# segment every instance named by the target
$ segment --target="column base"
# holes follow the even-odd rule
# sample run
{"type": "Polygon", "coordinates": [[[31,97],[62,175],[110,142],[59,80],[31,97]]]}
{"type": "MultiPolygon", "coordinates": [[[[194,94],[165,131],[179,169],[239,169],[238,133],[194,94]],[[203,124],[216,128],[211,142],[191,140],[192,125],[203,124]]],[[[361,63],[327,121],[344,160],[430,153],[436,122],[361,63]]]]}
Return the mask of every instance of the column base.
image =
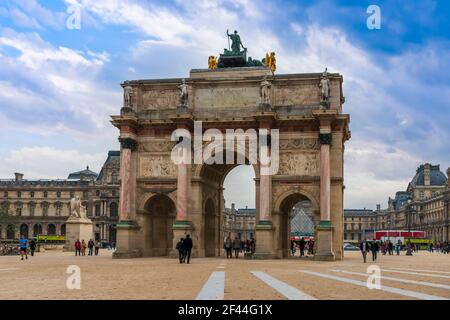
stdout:
{"type": "Polygon", "coordinates": [[[271,221],[265,220],[260,220],[256,225],[255,229],[256,233],[255,253],[252,255],[252,259],[271,259],[275,257],[273,247],[274,242],[273,235],[274,229],[271,221]]]}
{"type": "Polygon", "coordinates": [[[142,252],[138,245],[138,232],[140,229],[140,227],[135,220],[121,220],[116,224],[117,232],[116,230],[117,244],[117,248],[113,255],[113,259],[124,259],[142,257],[142,252]]]}
{"type": "Polygon", "coordinates": [[[321,220],[318,225],[316,230],[317,232],[317,241],[316,252],[314,256],[314,260],[323,261],[335,261],[335,255],[332,249],[333,237],[332,238],[333,232],[333,228],[330,220],[321,220]]]}
{"type": "MultiPolygon", "coordinates": [[[[173,231],[173,244],[172,249],[169,253],[168,256],[171,258],[177,258],[179,257],[179,253],[177,249],[176,250],[176,245],[180,239],[181,238],[186,238],[186,234],[190,234],[191,238],[192,236],[192,230],[194,230],[194,228],[192,222],[188,220],[176,220],[172,227],[173,231]]],[[[194,257],[193,253],[190,257],[194,257]]]]}

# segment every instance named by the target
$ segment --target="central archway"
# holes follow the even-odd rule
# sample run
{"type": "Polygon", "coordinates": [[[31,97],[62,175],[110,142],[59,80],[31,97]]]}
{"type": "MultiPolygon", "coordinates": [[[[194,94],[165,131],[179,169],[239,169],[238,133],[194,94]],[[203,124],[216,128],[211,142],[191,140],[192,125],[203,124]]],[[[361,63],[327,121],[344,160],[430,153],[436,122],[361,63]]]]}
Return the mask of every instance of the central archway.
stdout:
{"type": "MultiPolygon", "coordinates": [[[[200,237],[202,237],[199,242],[200,246],[199,251],[199,256],[207,256],[205,257],[220,256],[223,252],[224,232],[224,214],[225,210],[224,187],[225,178],[231,171],[239,166],[247,166],[251,167],[254,174],[252,178],[254,180],[256,196],[253,198],[258,199],[258,188],[256,186],[258,178],[258,164],[252,164],[250,166],[247,156],[244,156],[245,164],[226,164],[225,157],[226,152],[218,155],[223,157],[223,164],[205,164],[199,165],[193,174],[198,174],[201,199],[200,202],[204,204],[202,207],[202,219],[201,223],[204,227],[200,237]]],[[[233,151],[235,160],[243,155],[233,151]]]]}

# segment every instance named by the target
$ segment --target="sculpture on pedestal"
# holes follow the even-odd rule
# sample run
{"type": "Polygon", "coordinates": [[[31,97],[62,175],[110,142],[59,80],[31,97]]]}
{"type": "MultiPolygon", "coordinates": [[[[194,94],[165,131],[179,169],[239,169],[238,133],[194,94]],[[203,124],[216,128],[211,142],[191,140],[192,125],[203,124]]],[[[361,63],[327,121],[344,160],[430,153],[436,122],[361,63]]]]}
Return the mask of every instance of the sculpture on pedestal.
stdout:
{"type": "Polygon", "coordinates": [[[134,110],[133,102],[134,90],[132,86],[130,86],[129,81],[125,81],[124,84],[123,91],[124,89],[123,96],[123,106],[121,111],[124,113],[135,111],[134,110]]]}
{"type": "Polygon", "coordinates": [[[79,197],[74,197],[76,198],[72,198],[70,202],[70,218],[81,219],[87,219],[86,209],[81,203],[81,199],[80,201],[79,197]]]}
{"type": "Polygon", "coordinates": [[[329,108],[330,104],[329,100],[330,96],[330,80],[328,79],[328,75],[327,68],[326,68],[323,74],[319,84],[319,88],[321,89],[320,96],[320,104],[325,107],[329,108]]]}
{"type": "Polygon", "coordinates": [[[186,84],[185,79],[182,79],[182,84],[178,86],[178,88],[180,92],[180,103],[179,107],[183,108],[187,108],[188,106],[188,87],[190,87],[186,84]]]}
{"type": "Polygon", "coordinates": [[[270,111],[271,109],[270,95],[271,93],[271,83],[268,81],[266,76],[265,75],[260,85],[260,100],[261,100],[260,104],[260,108],[264,111],[270,111]]]}

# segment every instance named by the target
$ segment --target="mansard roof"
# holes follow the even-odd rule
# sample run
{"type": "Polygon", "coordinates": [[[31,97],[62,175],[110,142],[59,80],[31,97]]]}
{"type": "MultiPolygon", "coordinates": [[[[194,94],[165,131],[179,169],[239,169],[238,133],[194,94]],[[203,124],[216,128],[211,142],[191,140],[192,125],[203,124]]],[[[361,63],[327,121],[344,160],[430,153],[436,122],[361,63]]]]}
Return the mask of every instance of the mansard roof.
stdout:
{"type": "Polygon", "coordinates": [[[447,177],[445,175],[441,170],[440,172],[440,165],[436,165],[424,164],[418,167],[416,171],[416,174],[410,183],[412,187],[419,186],[423,186],[425,185],[425,181],[424,176],[425,166],[428,165],[430,166],[430,185],[433,186],[441,186],[446,185],[447,181],[447,177]]]}
{"type": "Polygon", "coordinates": [[[90,170],[88,165],[85,170],[77,171],[79,172],[74,172],[69,174],[68,179],[80,179],[83,177],[87,178],[96,179],[98,175],[98,174],[90,170]]]}
{"type": "Polygon", "coordinates": [[[113,162],[114,161],[120,161],[120,151],[116,151],[112,150],[108,152],[108,156],[104,164],[103,165],[101,170],[97,178],[98,181],[103,179],[104,171],[104,167],[113,162]]]}
{"type": "Polygon", "coordinates": [[[357,217],[368,216],[372,216],[376,215],[376,212],[372,211],[374,210],[363,208],[365,209],[344,209],[344,216],[352,216],[357,217]]]}

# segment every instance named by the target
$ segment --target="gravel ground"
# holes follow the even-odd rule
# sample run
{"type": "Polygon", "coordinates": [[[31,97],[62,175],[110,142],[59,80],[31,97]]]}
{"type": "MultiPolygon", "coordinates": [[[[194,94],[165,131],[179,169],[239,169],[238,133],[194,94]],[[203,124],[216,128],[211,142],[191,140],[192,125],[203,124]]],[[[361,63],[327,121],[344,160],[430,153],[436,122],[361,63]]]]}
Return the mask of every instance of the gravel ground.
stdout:
{"type": "MultiPolygon", "coordinates": [[[[162,258],[147,258],[116,260],[111,258],[111,251],[102,250],[99,256],[75,257],[72,253],[52,251],[43,252],[22,262],[18,256],[0,256],[0,300],[11,299],[195,299],[213,271],[225,271],[224,299],[287,299],[284,295],[254,276],[251,271],[261,271],[317,299],[414,299],[406,295],[378,290],[371,290],[366,287],[303,273],[302,270],[311,271],[366,282],[367,276],[341,273],[335,270],[365,273],[370,263],[364,264],[359,252],[346,252],[346,257],[343,261],[333,262],[322,262],[314,261],[310,258],[294,258],[282,260],[253,260],[214,258],[203,258],[193,259],[190,264],[179,264],[176,259],[162,258]],[[70,265],[78,265],[81,271],[81,290],[68,290],[65,283],[70,275],[66,271],[70,265]]],[[[442,288],[382,279],[381,285],[450,299],[450,256],[437,253],[420,252],[412,256],[387,256],[380,255],[376,265],[382,269],[382,276],[425,282],[447,286],[442,288]],[[414,272],[419,274],[389,272],[384,269],[414,272]]]]}

